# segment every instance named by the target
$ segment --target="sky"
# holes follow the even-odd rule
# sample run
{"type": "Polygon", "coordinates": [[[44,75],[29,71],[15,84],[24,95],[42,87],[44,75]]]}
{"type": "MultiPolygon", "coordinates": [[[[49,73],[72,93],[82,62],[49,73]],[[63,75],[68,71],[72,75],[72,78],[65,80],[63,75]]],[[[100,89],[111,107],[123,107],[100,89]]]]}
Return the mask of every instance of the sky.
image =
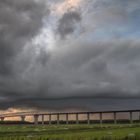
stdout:
{"type": "Polygon", "coordinates": [[[15,110],[28,110],[32,109],[54,111],[83,110],[109,110],[132,109],[139,109],[140,103],[140,49],[140,25],[140,0],[54,0],[1,0],[0,3],[0,110],[5,110],[9,111],[9,109],[15,110]]]}

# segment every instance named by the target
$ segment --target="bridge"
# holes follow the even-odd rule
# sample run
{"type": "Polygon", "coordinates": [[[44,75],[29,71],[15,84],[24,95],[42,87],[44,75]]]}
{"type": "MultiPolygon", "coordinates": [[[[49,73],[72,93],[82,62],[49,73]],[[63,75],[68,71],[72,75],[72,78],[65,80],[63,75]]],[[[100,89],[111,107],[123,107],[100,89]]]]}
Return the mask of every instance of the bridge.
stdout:
{"type": "Polygon", "coordinates": [[[86,120],[87,124],[90,124],[91,120],[90,115],[92,114],[94,117],[94,114],[98,114],[99,116],[99,120],[100,124],[102,124],[104,119],[103,116],[105,114],[113,114],[113,118],[114,124],[117,124],[117,114],[120,113],[129,113],[129,117],[130,119],[129,121],[132,125],[133,121],[133,113],[140,113],[140,110],[118,110],[116,111],[103,111],[87,112],[75,112],[53,113],[39,112],[33,111],[35,112],[24,112],[12,113],[4,114],[0,114],[0,117],[1,121],[4,121],[5,118],[12,117],[19,117],[21,118],[21,122],[25,122],[25,118],[28,116],[32,116],[34,119],[34,124],[37,125],[38,125],[39,121],[38,119],[41,115],[41,124],[44,125],[44,117],[47,116],[49,117],[49,123],[51,126],[52,122],[52,116],[56,116],[57,119],[56,120],[57,124],[60,124],[60,117],[61,115],[65,115],[66,117],[66,124],[69,124],[69,115],[75,115],[76,119],[75,118],[76,124],[79,124],[79,115],[86,115],[86,120]]]}

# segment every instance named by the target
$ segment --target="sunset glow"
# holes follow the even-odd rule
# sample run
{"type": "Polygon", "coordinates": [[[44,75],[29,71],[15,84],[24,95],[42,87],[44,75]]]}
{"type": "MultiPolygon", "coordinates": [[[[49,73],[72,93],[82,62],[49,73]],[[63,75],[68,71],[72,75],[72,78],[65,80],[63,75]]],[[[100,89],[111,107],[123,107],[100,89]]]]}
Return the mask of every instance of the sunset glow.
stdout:
{"type": "Polygon", "coordinates": [[[84,0],[69,0],[65,1],[62,3],[54,5],[53,8],[56,14],[62,14],[66,12],[68,10],[75,8],[79,8],[80,7],[80,3],[84,0]]]}

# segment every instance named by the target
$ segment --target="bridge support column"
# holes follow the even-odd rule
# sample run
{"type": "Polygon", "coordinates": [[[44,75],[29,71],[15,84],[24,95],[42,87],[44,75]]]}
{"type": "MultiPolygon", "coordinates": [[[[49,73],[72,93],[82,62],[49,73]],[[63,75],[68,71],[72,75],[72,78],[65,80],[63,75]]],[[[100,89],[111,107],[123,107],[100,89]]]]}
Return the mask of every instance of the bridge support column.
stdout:
{"type": "Polygon", "coordinates": [[[25,115],[21,116],[21,121],[24,122],[25,122],[25,116],[23,116],[25,115]]]}
{"type": "Polygon", "coordinates": [[[44,115],[42,115],[42,125],[44,125],[44,115]]]}
{"type": "Polygon", "coordinates": [[[76,124],[79,124],[79,115],[80,114],[76,113],[76,124]]]}
{"type": "Polygon", "coordinates": [[[57,124],[58,126],[60,122],[59,121],[59,114],[57,114],[57,124]]]}
{"type": "Polygon", "coordinates": [[[69,123],[68,118],[68,112],[66,115],[66,124],[68,124],[69,123]]]}
{"type": "Polygon", "coordinates": [[[134,113],[130,112],[130,122],[132,125],[133,121],[133,114],[134,113]]]}
{"type": "Polygon", "coordinates": [[[5,117],[1,117],[1,119],[0,117],[1,121],[4,121],[5,117]]]}
{"type": "Polygon", "coordinates": [[[90,124],[90,113],[87,113],[87,124],[90,124]]]}
{"type": "Polygon", "coordinates": [[[34,115],[34,124],[37,125],[38,125],[38,121],[39,115],[34,115]]]}
{"type": "Polygon", "coordinates": [[[117,124],[117,116],[115,111],[114,114],[114,124],[117,124]]]}
{"type": "Polygon", "coordinates": [[[100,124],[104,123],[103,122],[102,117],[102,113],[100,113],[100,124]]]}
{"type": "Polygon", "coordinates": [[[49,114],[49,125],[51,125],[51,114],[49,114]]]}

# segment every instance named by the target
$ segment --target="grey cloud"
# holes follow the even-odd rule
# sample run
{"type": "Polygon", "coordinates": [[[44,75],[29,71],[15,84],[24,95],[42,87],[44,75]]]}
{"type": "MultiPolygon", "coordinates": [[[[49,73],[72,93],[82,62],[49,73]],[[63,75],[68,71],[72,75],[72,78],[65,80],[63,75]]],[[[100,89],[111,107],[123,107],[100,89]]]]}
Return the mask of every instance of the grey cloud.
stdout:
{"type": "MultiPolygon", "coordinates": [[[[11,106],[16,107],[33,107],[53,109],[75,108],[82,109],[81,108],[92,110],[113,109],[112,105],[115,101],[114,109],[120,109],[124,104],[124,109],[136,109],[139,105],[140,89],[139,85],[140,81],[139,75],[140,67],[140,59],[139,55],[140,49],[140,42],[137,38],[121,37],[119,38],[108,33],[108,31],[113,29],[113,31],[117,33],[116,24],[124,28],[124,17],[131,22],[129,13],[137,9],[135,5],[136,1],[130,2],[133,6],[128,3],[127,8],[121,6],[121,1],[116,2],[109,0],[108,2],[102,0],[105,4],[101,3],[101,0],[95,6],[95,12],[93,9],[93,5],[89,5],[88,10],[85,12],[80,13],[76,11],[67,11],[60,19],[52,29],[57,28],[57,32],[62,37],[60,38],[54,37],[53,48],[50,52],[45,45],[41,46],[29,41],[35,36],[39,34],[39,31],[42,27],[42,20],[45,15],[46,17],[46,5],[44,8],[44,3],[36,2],[32,0],[26,1],[27,0],[17,1],[19,0],[7,1],[3,0],[0,5],[1,6],[0,11],[0,30],[1,34],[0,43],[0,74],[1,72],[0,81],[0,104],[1,108],[7,108],[11,106]],[[79,27],[80,22],[83,32],[78,32],[78,36],[76,39],[74,33],[79,27]],[[92,39],[97,35],[102,37],[98,39],[92,39]],[[15,75],[7,75],[12,72],[17,74],[15,75]],[[100,30],[101,32],[96,32],[96,29],[100,30]],[[131,11],[128,7],[132,7],[131,11]],[[104,40],[106,36],[109,38],[104,40]],[[137,102],[134,104],[129,102],[137,102]],[[66,38],[69,34],[69,38],[65,39],[66,38]]],[[[56,32],[52,30],[54,35],[56,32]]]]}
{"type": "Polygon", "coordinates": [[[39,56],[37,57],[36,62],[44,66],[46,65],[50,58],[51,54],[48,53],[48,51],[47,53],[45,49],[41,48],[39,52],[39,56]]]}
{"type": "Polygon", "coordinates": [[[135,55],[133,58],[132,56],[136,49],[137,50],[140,43],[134,41],[133,43],[127,40],[126,41],[120,40],[114,40],[109,43],[105,42],[98,44],[91,45],[93,44],[79,44],[78,46],[74,45],[75,46],[70,46],[66,53],[68,55],[58,54],[62,57],[58,57],[54,65],[53,72],[59,75],[55,75],[58,81],[58,85],[53,86],[53,84],[51,85],[52,95],[60,95],[60,97],[84,97],[88,96],[97,97],[139,97],[139,87],[138,83],[140,83],[136,79],[138,73],[139,65],[138,59],[140,59],[135,55]],[[135,65],[136,70],[128,68],[135,65]],[[125,48],[125,52],[121,51],[117,51],[122,49],[125,48]],[[132,57],[130,62],[129,57],[132,57]],[[133,48],[133,50],[130,49],[133,48]]]}
{"type": "Polygon", "coordinates": [[[80,22],[81,18],[81,16],[79,12],[75,11],[69,11],[65,13],[64,14],[60,20],[59,18],[59,21],[57,31],[60,35],[62,38],[63,38],[70,34],[74,32],[75,26],[76,24],[80,22]]]}
{"type": "MultiPolygon", "coordinates": [[[[100,31],[104,29],[105,29],[106,32],[112,32],[112,36],[115,35],[115,37],[121,37],[121,30],[128,32],[130,30],[136,26],[138,28],[137,24],[139,21],[138,22],[138,17],[135,17],[139,15],[139,9],[140,1],[136,0],[133,1],[129,0],[120,1],[122,0],[115,1],[111,0],[95,0],[94,2],[91,0],[87,1],[89,2],[85,2],[85,6],[82,10],[82,22],[85,33],[91,31],[91,32],[100,31]]],[[[95,35],[96,37],[96,34],[95,35]]]]}
{"type": "Polygon", "coordinates": [[[39,30],[42,26],[42,17],[48,14],[48,10],[44,5],[43,1],[41,2],[37,2],[34,0],[24,0],[20,1],[16,0],[8,1],[10,0],[2,0],[0,3],[0,35],[1,33],[0,40],[0,73],[3,74],[9,74],[13,72],[12,67],[15,60],[16,55],[21,51],[22,51],[23,46],[33,37],[37,34],[39,30]]]}
{"type": "MultiPolygon", "coordinates": [[[[57,105],[57,101],[65,98],[63,101],[66,107],[71,108],[71,105],[65,102],[66,99],[75,98],[81,98],[81,99],[90,97],[91,98],[111,98],[115,99],[124,98],[140,98],[139,78],[138,78],[140,66],[139,59],[139,55],[132,55],[139,51],[139,47],[140,42],[135,40],[125,40],[115,39],[109,42],[95,43],[93,45],[89,43],[84,43],[80,42],[74,43],[68,47],[59,48],[59,50],[53,57],[53,55],[49,58],[48,62],[44,65],[44,60],[42,61],[42,58],[37,59],[30,67],[28,71],[22,73],[22,74],[15,78],[2,79],[1,96],[6,98],[15,106],[23,106],[25,105],[33,107],[41,107],[45,108],[45,106],[49,108],[63,108],[61,104],[57,105]],[[39,60],[43,63],[38,63],[39,60]],[[51,102],[53,104],[51,107],[51,102]]],[[[80,103],[74,104],[78,108],[80,107],[80,103]]]]}

